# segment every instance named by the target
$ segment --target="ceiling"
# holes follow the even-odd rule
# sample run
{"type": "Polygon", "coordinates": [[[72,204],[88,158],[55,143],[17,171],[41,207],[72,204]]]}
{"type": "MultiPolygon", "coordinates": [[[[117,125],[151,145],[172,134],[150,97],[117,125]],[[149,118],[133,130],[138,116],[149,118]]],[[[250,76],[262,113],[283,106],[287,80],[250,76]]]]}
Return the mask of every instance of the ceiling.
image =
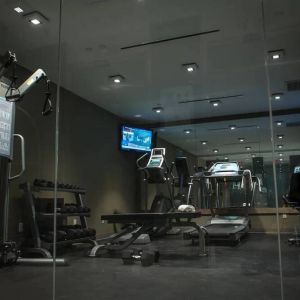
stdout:
{"type": "MultiPolygon", "coordinates": [[[[214,0],[73,0],[64,2],[62,13],[61,47],[62,59],[62,86],[89,101],[131,122],[158,128],[164,127],[164,131],[158,130],[160,136],[180,147],[203,158],[215,156],[211,149],[220,149],[219,155],[232,155],[232,159],[241,157],[248,157],[250,153],[241,154],[246,149],[237,140],[242,134],[254,151],[271,159],[270,124],[268,113],[270,104],[277,113],[276,118],[280,120],[299,120],[299,91],[286,92],[286,80],[300,80],[300,0],[267,0],[263,1],[257,0],[214,0]],[[268,59],[267,51],[284,48],[285,56],[281,61],[273,62],[268,59]],[[213,107],[209,101],[183,102],[230,96],[242,95],[223,99],[218,107],[213,107]],[[241,128],[234,132],[210,129],[227,128],[231,124],[253,127],[241,128]],[[285,93],[280,101],[268,102],[268,93],[285,93]],[[191,62],[197,63],[198,69],[190,74],[181,65],[191,62]],[[125,81],[115,85],[108,77],[117,74],[124,76],[125,81]],[[156,114],[151,109],[158,105],[164,108],[163,114],[156,114]],[[121,48],[156,41],[156,43],[127,49],[121,48]],[[186,127],[194,129],[188,137],[182,132],[186,127]],[[209,31],[216,32],[183,38],[173,38],[202,33],[209,31]],[[205,148],[199,145],[201,140],[210,141],[205,148]],[[246,118],[248,113],[257,113],[257,117],[246,118]],[[157,40],[173,39],[158,44],[157,40]],[[231,121],[222,122],[223,118],[231,121]]],[[[2,39],[0,53],[12,48],[17,53],[19,62],[30,70],[41,66],[53,80],[57,81],[57,67],[59,20],[59,1],[33,0],[0,0],[0,31],[2,39]],[[47,23],[35,28],[12,10],[17,3],[27,11],[39,11],[49,19],[47,23]]],[[[287,156],[300,148],[296,127],[283,126],[280,131],[285,137],[285,150],[287,156]]]]}

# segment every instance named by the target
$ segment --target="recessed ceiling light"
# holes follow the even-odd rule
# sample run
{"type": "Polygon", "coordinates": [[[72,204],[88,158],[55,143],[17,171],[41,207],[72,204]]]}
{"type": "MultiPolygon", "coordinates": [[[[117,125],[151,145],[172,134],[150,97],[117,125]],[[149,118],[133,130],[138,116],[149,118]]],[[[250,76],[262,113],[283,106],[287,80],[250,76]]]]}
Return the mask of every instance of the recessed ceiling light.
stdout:
{"type": "Polygon", "coordinates": [[[276,101],[280,100],[282,98],[283,94],[284,93],[273,93],[272,95],[272,99],[276,101]]]}
{"type": "Polygon", "coordinates": [[[281,149],[283,148],[283,145],[277,145],[278,148],[281,149]]]}
{"type": "Polygon", "coordinates": [[[237,128],[236,125],[229,125],[230,130],[235,130],[237,128]]]}
{"type": "Polygon", "coordinates": [[[284,135],[277,135],[278,140],[279,139],[283,139],[284,135]]]}
{"type": "Polygon", "coordinates": [[[136,118],[141,118],[143,116],[141,114],[137,114],[133,116],[136,118]]]}
{"type": "Polygon", "coordinates": [[[24,12],[24,10],[20,7],[15,7],[14,10],[15,11],[20,14],[24,12]]]}
{"type": "Polygon", "coordinates": [[[251,149],[251,148],[252,147],[248,146],[244,148],[248,151],[252,150],[251,149]]]}
{"type": "Polygon", "coordinates": [[[284,54],[285,54],[284,49],[280,49],[276,50],[272,50],[268,52],[269,57],[271,61],[277,61],[283,58],[284,54]]]}
{"type": "Polygon", "coordinates": [[[22,14],[23,17],[28,20],[31,24],[36,25],[44,24],[50,21],[49,20],[45,15],[44,15],[38,11],[32,11],[25,14],[22,14]]]}
{"type": "Polygon", "coordinates": [[[213,149],[214,154],[215,153],[218,153],[218,149],[213,149]]]}
{"type": "Polygon", "coordinates": [[[281,158],[278,160],[282,162],[283,160],[283,158],[281,158]]]}
{"type": "Polygon", "coordinates": [[[185,129],[183,130],[185,134],[190,134],[192,131],[192,129],[185,129]]]}
{"type": "Polygon", "coordinates": [[[285,123],[282,121],[276,121],[276,125],[279,126],[281,126],[285,123]]]}
{"type": "Polygon", "coordinates": [[[155,106],[157,107],[153,107],[152,110],[153,111],[158,114],[159,114],[164,110],[163,107],[159,106],[155,106]]]}
{"type": "Polygon", "coordinates": [[[240,142],[244,142],[246,140],[243,138],[239,138],[239,140],[240,142]]]}
{"type": "Polygon", "coordinates": [[[118,84],[125,80],[124,76],[120,75],[112,75],[108,77],[110,78],[109,79],[113,81],[113,83],[118,84]]]}
{"type": "Polygon", "coordinates": [[[192,72],[196,71],[196,70],[198,67],[199,66],[195,63],[185,63],[187,64],[183,64],[182,67],[186,69],[187,72],[192,72]]]}
{"type": "Polygon", "coordinates": [[[206,145],[207,143],[207,141],[201,141],[202,146],[203,145],[206,145]]]}
{"type": "Polygon", "coordinates": [[[279,156],[282,157],[283,155],[283,153],[279,153],[279,156]]]}
{"type": "Polygon", "coordinates": [[[219,100],[213,100],[208,102],[211,103],[214,107],[218,107],[220,105],[221,101],[219,100]]]}
{"type": "Polygon", "coordinates": [[[228,160],[228,157],[224,157],[224,160],[228,160]]]}
{"type": "Polygon", "coordinates": [[[38,19],[31,19],[30,22],[34,25],[40,25],[41,23],[42,22],[38,19]]]}
{"type": "Polygon", "coordinates": [[[257,156],[254,154],[252,154],[251,157],[254,158],[257,156]]]}

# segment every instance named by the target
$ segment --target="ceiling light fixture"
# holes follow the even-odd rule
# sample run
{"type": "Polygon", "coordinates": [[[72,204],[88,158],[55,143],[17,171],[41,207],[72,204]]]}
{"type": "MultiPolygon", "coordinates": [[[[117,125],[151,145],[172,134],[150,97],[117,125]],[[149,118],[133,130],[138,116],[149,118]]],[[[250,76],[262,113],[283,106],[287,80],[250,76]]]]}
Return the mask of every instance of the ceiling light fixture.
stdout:
{"type": "Polygon", "coordinates": [[[38,19],[31,19],[30,22],[34,25],[40,25],[41,23],[42,22],[38,19]]]}
{"type": "Polygon", "coordinates": [[[224,160],[228,160],[228,157],[224,157],[224,160]]]}
{"type": "Polygon", "coordinates": [[[282,162],[283,160],[283,158],[280,158],[279,161],[282,162]]]}
{"type": "Polygon", "coordinates": [[[203,145],[206,145],[207,143],[207,141],[201,141],[202,146],[203,145]]]}
{"type": "Polygon", "coordinates": [[[213,149],[214,154],[215,153],[218,153],[218,149],[213,149]]]}
{"type": "Polygon", "coordinates": [[[284,135],[280,134],[282,135],[277,135],[278,140],[279,139],[283,139],[284,135]]]}
{"type": "Polygon", "coordinates": [[[254,154],[252,154],[251,157],[254,158],[257,156],[254,154]]]}
{"type": "Polygon", "coordinates": [[[283,155],[283,153],[279,153],[279,156],[282,157],[283,155]]]}
{"type": "Polygon", "coordinates": [[[36,25],[45,24],[47,22],[49,22],[49,19],[44,15],[38,11],[34,11],[21,15],[26,19],[32,24],[36,26],[36,25]]]}
{"type": "Polygon", "coordinates": [[[248,146],[244,148],[248,151],[252,150],[251,149],[251,148],[252,147],[248,146]]]}
{"type": "Polygon", "coordinates": [[[230,130],[235,130],[237,128],[236,125],[229,125],[230,130]]]}
{"type": "Polygon", "coordinates": [[[272,61],[277,61],[283,58],[285,54],[285,53],[284,49],[277,49],[279,50],[274,50],[268,51],[269,59],[272,61]]]}
{"type": "Polygon", "coordinates": [[[212,100],[214,101],[210,101],[208,102],[214,106],[212,107],[218,107],[220,105],[221,101],[217,100],[212,100]]]}
{"type": "Polygon", "coordinates": [[[14,10],[15,11],[19,14],[23,13],[25,11],[20,7],[15,7],[14,10]]]}
{"type": "Polygon", "coordinates": [[[273,100],[278,101],[282,98],[283,94],[284,93],[274,93],[271,95],[273,100]]]}
{"type": "Polygon", "coordinates": [[[159,114],[164,110],[163,107],[159,106],[155,106],[157,107],[153,107],[152,110],[153,111],[158,114],[159,114]]]}
{"type": "Polygon", "coordinates": [[[243,138],[239,138],[239,140],[240,142],[244,142],[246,140],[243,138]]]}
{"type": "Polygon", "coordinates": [[[283,148],[283,145],[277,145],[278,148],[281,149],[283,148]]]}
{"type": "Polygon", "coordinates": [[[190,134],[192,131],[192,129],[185,129],[183,130],[185,134],[190,134]]]}
{"type": "Polygon", "coordinates": [[[281,126],[285,123],[282,121],[276,121],[276,125],[279,126],[281,126]]]}
{"type": "Polygon", "coordinates": [[[112,75],[108,77],[110,78],[109,79],[113,81],[113,83],[118,84],[125,80],[125,77],[121,75],[112,75]]]}
{"type": "Polygon", "coordinates": [[[143,116],[141,114],[137,114],[133,116],[136,118],[141,118],[143,116]]]}
{"type": "Polygon", "coordinates": [[[187,64],[182,64],[182,66],[185,70],[186,69],[187,72],[192,72],[196,71],[197,68],[198,70],[198,65],[195,63],[185,63],[187,64]]]}

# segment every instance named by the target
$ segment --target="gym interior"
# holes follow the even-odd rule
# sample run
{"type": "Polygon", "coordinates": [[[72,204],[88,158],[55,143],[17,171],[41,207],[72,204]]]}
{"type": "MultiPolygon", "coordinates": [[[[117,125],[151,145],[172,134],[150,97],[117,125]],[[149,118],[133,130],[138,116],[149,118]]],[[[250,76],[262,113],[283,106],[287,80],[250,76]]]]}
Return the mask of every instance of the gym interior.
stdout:
{"type": "Polygon", "coordinates": [[[6,300],[29,299],[158,299],[300,299],[300,220],[299,216],[300,198],[300,20],[300,2],[296,0],[84,0],[0,0],[0,257],[0,298],[6,300]]]}

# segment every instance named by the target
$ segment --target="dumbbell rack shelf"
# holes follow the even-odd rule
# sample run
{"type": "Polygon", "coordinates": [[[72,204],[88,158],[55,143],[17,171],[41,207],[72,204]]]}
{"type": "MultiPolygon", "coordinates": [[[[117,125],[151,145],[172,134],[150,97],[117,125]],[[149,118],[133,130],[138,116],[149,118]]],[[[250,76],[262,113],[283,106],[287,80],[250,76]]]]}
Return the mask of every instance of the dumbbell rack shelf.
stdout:
{"type": "MultiPolygon", "coordinates": [[[[77,216],[90,217],[90,213],[56,213],[56,216],[59,217],[70,217],[74,216],[73,217],[77,216]]],[[[43,218],[48,217],[54,217],[54,213],[45,213],[37,212],[37,217],[43,218]]]]}
{"type": "MultiPolygon", "coordinates": [[[[54,187],[45,187],[33,186],[27,182],[19,185],[19,188],[23,190],[23,202],[25,207],[26,215],[30,224],[31,238],[32,247],[26,247],[23,251],[29,254],[37,254],[43,257],[48,258],[52,258],[51,251],[53,247],[53,242],[47,242],[41,239],[39,224],[38,220],[45,218],[54,218],[55,214],[58,218],[62,218],[78,216],[80,220],[80,224],[82,228],[88,228],[86,217],[91,217],[89,212],[76,213],[72,212],[68,213],[45,213],[36,211],[34,198],[36,197],[33,194],[38,193],[45,191],[54,192],[54,187]]],[[[56,241],[56,246],[62,246],[79,243],[87,243],[93,246],[97,246],[96,237],[94,236],[89,236],[67,240],[60,241],[56,241]]],[[[83,198],[87,190],[81,189],[72,189],[58,188],[57,192],[65,193],[69,193],[73,194],[76,202],[77,206],[83,207],[84,203],[83,198]]]]}

